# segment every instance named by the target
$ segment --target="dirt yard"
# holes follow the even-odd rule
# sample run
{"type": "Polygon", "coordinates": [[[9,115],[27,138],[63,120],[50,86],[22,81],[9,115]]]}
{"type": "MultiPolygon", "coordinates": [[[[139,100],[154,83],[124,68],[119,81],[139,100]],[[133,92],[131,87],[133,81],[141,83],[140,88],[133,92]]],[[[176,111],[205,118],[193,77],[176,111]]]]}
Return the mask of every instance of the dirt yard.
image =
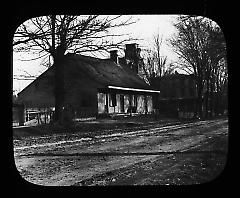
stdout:
{"type": "Polygon", "coordinates": [[[154,122],[147,124],[133,124],[126,127],[115,127],[111,129],[100,129],[94,132],[57,133],[50,135],[45,134],[34,136],[18,135],[14,137],[14,154],[16,167],[22,177],[29,182],[40,185],[61,186],[104,185],[167,185],[198,184],[211,181],[220,175],[224,168],[227,159],[228,141],[228,119],[223,119],[183,123],[179,123],[173,122],[170,124],[154,122]]]}

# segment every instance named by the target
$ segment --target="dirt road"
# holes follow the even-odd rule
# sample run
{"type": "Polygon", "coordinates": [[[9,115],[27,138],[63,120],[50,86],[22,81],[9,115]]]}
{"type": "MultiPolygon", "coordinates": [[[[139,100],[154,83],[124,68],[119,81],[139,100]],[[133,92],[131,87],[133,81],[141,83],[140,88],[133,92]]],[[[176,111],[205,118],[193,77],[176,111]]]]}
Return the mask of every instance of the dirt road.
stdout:
{"type": "Polygon", "coordinates": [[[59,134],[50,136],[48,135],[37,137],[26,137],[19,140],[14,140],[14,150],[15,162],[17,169],[23,178],[28,181],[35,184],[56,186],[83,185],[133,185],[192,184],[203,183],[212,180],[220,174],[224,167],[226,161],[228,137],[228,119],[220,119],[218,120],[213,120],[167,126],[161,126],[157,124],[150,125],[147,127],[137,127],[129,129],[115,129],[108,133],[107,131],[94,135],[91,134],[83,136],[78,133],[74,134],[59,134]]]}

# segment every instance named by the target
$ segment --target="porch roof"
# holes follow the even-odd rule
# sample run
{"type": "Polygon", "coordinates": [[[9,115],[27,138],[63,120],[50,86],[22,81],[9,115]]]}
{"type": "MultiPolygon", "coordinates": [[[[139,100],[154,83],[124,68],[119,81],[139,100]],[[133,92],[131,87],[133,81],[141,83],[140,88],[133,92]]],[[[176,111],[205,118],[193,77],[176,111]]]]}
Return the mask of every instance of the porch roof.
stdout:
{"type": "Polygon", "coordinates": [[[142,89],[134,88],[124,87],[114,86],[110,85],[105,88],[100,89],[100,91],[104,91],[105,92],[109,90],[113,91],[117,91],[117,92],[121,91],[128,92],[133,92],[148,93],[153,93],[157,94],[155,93],[159,94],[161,92],[156,90],[142,89]]]}

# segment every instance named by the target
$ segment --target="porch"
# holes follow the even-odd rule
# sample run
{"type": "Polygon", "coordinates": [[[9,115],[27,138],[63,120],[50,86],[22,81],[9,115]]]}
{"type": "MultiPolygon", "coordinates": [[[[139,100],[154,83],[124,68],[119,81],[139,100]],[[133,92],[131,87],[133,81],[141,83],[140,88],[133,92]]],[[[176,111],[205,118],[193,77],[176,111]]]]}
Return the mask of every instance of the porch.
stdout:
{"type": "Polygon", "coordinates": [[[154,97],[160,93],[160,91],[141,89],[129,88],[123,87],[109,86],[105,88],[98,89],[97,97],[98,103],[98,114],[101,115],[128,115],[145,114],[149,114],[153,113],[154,110],[153,105],[153,97],[154,97]]]}

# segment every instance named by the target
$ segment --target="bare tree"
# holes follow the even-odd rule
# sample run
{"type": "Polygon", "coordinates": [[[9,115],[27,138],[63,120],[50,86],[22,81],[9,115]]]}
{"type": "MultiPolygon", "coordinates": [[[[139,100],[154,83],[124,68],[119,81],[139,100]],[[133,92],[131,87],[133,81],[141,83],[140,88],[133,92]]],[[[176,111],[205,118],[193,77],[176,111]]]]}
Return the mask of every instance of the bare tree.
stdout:
{"type": "Polygon", "coordinates": [[[63,68],[66,52],[80,53],[89,52],[93,53],[106,51],[113,47],[118,47],[126,41],[133,38],[123,38],[127,35],[113,34],[109,33],[111,29],[128,25],[136,22],[130,16],[128,19],[119,21],[121,16],[113,16],[103,17],[96,15],[81,16],[61,15],[52,15],[50,16],[45,16],[33,18],[23,23],[16,31],[13,43],[13,48],[15,52],[29,52],[37,54],[37,58],[42,58],[51,56],[55,67],[55,121],[60,121],[63,105],[64,107],[64,91],[63,68]],[[121,39],[115,42],[111,39],[114,37],[121,37],[121,39]]]}
{"type": "Polygon", "coordinates": [[[165,56],[161,56],[161,48],[163,40],[163,36],[160,37],[159,33],[155,35],[154,36],[154,48],[155,54],[154,54],[157,64],[157,73],[158,71],[160,78],[163,75],[166,63],[167,57],[165,56]]]}
{"type": "Polygon", "coordinates": [[[151,50],[147,49],[148,50],[144,50],[144,61],[143,68],[142,66],[144,76],[148,79],[152,77],[156,77],[157,75],[157,73],[155,67],[155,57],[153,56],[153,52],[151,50]]]}
{"type": "Polygon", "coordinates": [[[205,72],[206,72],[205,76],[206,84],[206,101],[205,105],[206,113],[206,117],[212,116],[215,110],[215,114],[218,114],[220,97],[222,97],[222,89],[225,85],[223,84],[227,83],[228,74],[227,69],[226,43],[224,37],[224,36],[219,26],[217,26],[209,22],[207,28],[208,28],[209,36],[209,41],[208,46],[209,46],[206,50],[207,54],[209,55],[208,58],[208,63],[205,72]],[[216,107],[214,111],[214,106],[216,107]]]}
{"type": "Polygon", "coordinates": [[[148,79],[154,77],[161,77],[166,73],[164,72],[169,72],[166,67],[167,59],[167,57],[162,55],[161,49],[163,42],[163,37],[159,35],[159,33],[153,36],[153,42],[152,49],[146,49],[145,51],[144,60],[145,58],[143,69],[145,75],[148,79]]]}
{"type": "Polygon", "coordinates": [[[206,115],[207,117],[210,91],[212,93],[214,89],[215,78],[214,77],[214,72],[219,71],[219,62],[225,55],[226,51],[224,38],[222,33],[215,23],[207,18],[196,16],[180,16],[175,24],[174,24],[179,33],[176,36],[169,40],[172,47],[175,52],[179,57],[180,62],[178,67],[189,73],[193,73],[196,79],[197,89],[197,93],[198,101],[197,108],[195,113],[202,117],[203,97],[205,97],[205,105],[206,115]]]}

